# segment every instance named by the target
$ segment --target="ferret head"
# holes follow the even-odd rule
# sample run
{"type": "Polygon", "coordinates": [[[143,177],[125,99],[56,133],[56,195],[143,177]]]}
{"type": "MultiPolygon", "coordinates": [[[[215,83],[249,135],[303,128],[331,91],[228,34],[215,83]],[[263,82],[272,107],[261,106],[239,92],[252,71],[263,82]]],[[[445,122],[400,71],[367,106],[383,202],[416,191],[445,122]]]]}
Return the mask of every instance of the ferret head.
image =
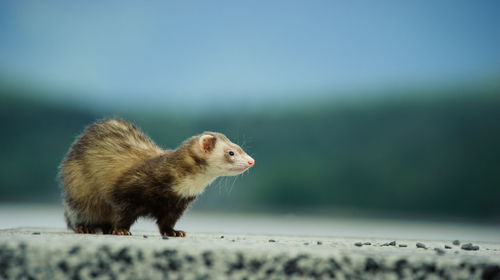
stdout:
{"type": "Polygon", "coordinates": [[[251,157],[239,146],[233,143],[223,134],[212,132],[206,132],[199,136],[197,145],[198,150],[208,163],[208,171],[220,176],[232,176],[240,174],[255,164],[255,160],[251,157]]]}

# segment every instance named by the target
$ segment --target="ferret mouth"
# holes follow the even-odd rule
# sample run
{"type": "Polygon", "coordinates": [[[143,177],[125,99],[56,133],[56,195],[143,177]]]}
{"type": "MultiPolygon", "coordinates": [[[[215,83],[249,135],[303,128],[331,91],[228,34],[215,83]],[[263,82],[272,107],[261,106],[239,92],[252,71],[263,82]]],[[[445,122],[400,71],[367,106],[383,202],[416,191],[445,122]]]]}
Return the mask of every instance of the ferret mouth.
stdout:
{"type": "Polygon", "coordinates": [[[237,167],[229,169],[230,171],[239,172],[239,173],[244,171],[248,169],[249,167],[250,166],[246,166],[242,167],[237,167]]]}

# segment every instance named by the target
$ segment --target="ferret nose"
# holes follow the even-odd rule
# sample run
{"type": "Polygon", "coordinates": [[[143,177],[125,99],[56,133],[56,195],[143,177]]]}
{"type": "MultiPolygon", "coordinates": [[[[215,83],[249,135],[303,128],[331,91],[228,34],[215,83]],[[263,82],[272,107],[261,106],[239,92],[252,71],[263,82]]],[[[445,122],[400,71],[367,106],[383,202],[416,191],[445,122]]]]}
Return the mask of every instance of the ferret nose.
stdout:
{"type": "Polygon", "coordinates": [[[251,166],[253,166],[255,164],[255,160],[251,158],[251,159],[248,160],[248,164],[251,166]]]}

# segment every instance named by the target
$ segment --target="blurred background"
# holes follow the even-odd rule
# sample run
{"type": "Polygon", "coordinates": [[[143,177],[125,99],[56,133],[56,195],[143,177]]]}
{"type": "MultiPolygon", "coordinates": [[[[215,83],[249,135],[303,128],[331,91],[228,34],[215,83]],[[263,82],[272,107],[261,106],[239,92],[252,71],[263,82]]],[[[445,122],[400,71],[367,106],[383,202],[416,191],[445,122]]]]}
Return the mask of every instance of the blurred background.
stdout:
{"type": "Polygon", "coordinates": [[[245,149],[256,161],[256,166],[243,176],[217,180],[199,199],[188,213],[235,213],[239,215],[284,215],[293,219],[306,216],[347,221],[351,219],[406,221],[452,222],[500,226],[500,27],[500,3],[492,1],[307,1],[217,1],[181,1],[87,1],[79,3],[63,1],[0,1],[0,205],[5,227],[15,225],[21,210],[37,205],[51,206],[53,216],[63,225],[57,167],[77,135],[88,125],[101,118],[117,116],[137,124],[162,147],[174,148],[188,137],[209,130],[222,132],[245,149]]]}

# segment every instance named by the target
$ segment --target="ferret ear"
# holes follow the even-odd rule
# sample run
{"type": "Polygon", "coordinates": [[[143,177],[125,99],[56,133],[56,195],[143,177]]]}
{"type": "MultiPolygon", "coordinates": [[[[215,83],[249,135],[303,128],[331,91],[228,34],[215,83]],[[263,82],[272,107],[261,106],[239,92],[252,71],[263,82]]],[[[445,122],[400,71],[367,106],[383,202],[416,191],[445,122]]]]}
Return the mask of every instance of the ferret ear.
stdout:
{"type": "Polygon", "coordinates": [[[216,138],[213,135],[205,134],[201,136],[199,142],[201,151],[204,153],[210,153],[215,147],[216,138]]]}

